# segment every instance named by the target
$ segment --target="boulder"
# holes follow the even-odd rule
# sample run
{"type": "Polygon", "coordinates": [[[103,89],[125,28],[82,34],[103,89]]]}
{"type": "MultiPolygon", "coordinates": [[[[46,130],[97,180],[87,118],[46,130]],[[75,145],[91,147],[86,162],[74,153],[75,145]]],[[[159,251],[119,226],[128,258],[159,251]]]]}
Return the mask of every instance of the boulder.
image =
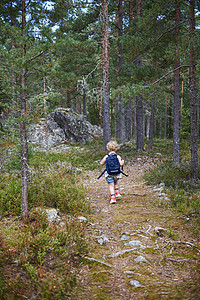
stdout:
{"type": "MultiPolygon", "coordinates": [[[[102,138],[103,132],[101,128],[96,125],[93,125],[84,119],[84,116],[76,113],[71,109],[65,108],[58,108],[48,115],[47,125],[48,129],[48,145],[49,147],[58,145],[65,142],[84,144],[90,140],[95,139],[102,138]]],[[[38,145],[44,147],[45,145],[45,122],[42,118],[38,124],[30,125],[28,132],[28,141],[32,144],[38,145]]]]}

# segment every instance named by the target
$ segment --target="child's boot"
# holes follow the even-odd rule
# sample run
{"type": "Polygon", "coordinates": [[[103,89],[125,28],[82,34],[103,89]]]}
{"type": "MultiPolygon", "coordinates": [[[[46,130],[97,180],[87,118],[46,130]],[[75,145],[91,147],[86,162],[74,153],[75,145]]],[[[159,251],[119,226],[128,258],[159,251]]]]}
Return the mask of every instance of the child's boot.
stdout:
{"type": "Polygon", "coordinates": [[[116,203],[116,199],[114,194],[111,195],[110,204],[112,204],[116,203]]]}
{"type": "Polygon", "coordinates": [[[118,188],[115,189],[115,194],[116,198],[121,198],[122,197],[120,193],[119,192],[118,188]]]}

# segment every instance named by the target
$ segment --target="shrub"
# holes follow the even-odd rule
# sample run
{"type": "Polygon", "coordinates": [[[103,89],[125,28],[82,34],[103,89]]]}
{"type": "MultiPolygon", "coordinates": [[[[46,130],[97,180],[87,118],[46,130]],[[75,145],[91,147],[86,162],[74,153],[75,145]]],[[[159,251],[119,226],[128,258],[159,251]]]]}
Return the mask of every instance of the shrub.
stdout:
{"type": "Polygon", "coordinates": [[[173,167],[171,161],[166,161],[155,169],[154,169],[147,172],[144,177],[147,183],[154,185],[164,182],[166,187],[169,187],[175,189],[182,189],[187,192],[192,192],[196,191],[200,188],[200,184],[197,183],[197,184],[190,180],[191,169],[190,168],[190,163],[187,161],[182,162],[180,166],[181,167],[173,167]]]}
{"type": "MultiPolygon", "coordinates": [[[[76,275],[75,268],[80,261],[81,256],[89,250],[85,238],[85,227],[87,224],[82,223],[74,217],[62,217],[62,224],[48,223],[45,212],[40,209],[34,209],[27,216],[23,224],[18,227],[19,238],[17,246],[15,250],[9,245],[10,257],[11,261],[5,260],[0,261],[2,267],[3,273],[0,279],[0,294],[3,299],[14,299],[16,295],[20,298],[35,298],[36,294],[38,299],[63,299],[67,298],[70,291],[76,283],[76,275]],[[1,284],[3,288],[1,290],[1,284]]],[[[3,251],[6,253],[7,249],[3,251]]]]}
{"type": "Polygon", "coordinates": [[[14,215],[18,215],[20,214],[21,204],[21,181],[17,174],[9,174],[5,173],[7,174],[1,174],[0,177],[0,211],[3,216],[10,215],[10,216],[14,215]]]}

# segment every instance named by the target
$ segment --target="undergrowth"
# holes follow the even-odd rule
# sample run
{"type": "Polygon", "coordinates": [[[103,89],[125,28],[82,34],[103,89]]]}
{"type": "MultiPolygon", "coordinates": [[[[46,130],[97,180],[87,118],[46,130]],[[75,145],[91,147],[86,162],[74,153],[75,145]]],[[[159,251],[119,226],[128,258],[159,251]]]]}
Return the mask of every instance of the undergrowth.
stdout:
{"type": "Polygon", "coordinates": [[[180,212],[184,215],[186,220],[192,221],[194,231],[199,234],[200,224],[200,192],[200,162],[198,168],[198,182],[191,181],[191,170],[189,156],[189,152],[190,152],[188,143],[184,142],[181,147],[180,151],[182,159],[179,167],[173,167],[171,158],[166,159],[163,163],[157,166],[156,168],[146,172],[144,178],[146,183],[152,185],[159,185],[160,183],[164,183],[168,198],[170,199],[170,203],[166,203],[167,206],[171,205],[170,206],[180,212]]]}
{"type": "Polygon", "coordinates": [[[76,273],[75,268],[80,262],[81,256],[87,252],[88,246],[84,237],[84,233],[86,224],[81,222],[74,217],[62,216],[62,224],[48,223],[45,212],[39,208],[31,211],[23,223],[18,226],[18,238],[15,242],[15,248],[10,244],[5,242],[6,238],[0,240],[0,265],[1,269],[0,282],[0,293],[1,299],[19,299],[23,298],[34,299],[66,299],[70,291],[76,283],[76,273]]]}

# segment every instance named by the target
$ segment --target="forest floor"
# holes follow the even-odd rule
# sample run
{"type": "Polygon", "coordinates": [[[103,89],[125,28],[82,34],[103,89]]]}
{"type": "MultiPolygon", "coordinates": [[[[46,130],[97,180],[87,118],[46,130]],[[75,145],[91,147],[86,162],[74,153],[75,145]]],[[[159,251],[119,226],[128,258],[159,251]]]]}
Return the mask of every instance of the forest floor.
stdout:
{"type": "Polygon", "coordinates": [[[189,221],[181,214],[170,208],[167,204],[167,200],[162,198],[154,188],[146,185],[142,178],[145,171],[154,165],[151,159],[147,157],[136,159],[127,158],[125,171],[130,177],[124,177],[119,181],[121,197],[116,204],[110,204],[107,184],[104,177],[98,180],[99,170],[88,171],[83,180],[84,185],[87,191],[87,196],[93,210],[93,214],[87,229],[87,236],[91,251],[87,255],[78,273],[78,285],[69,299],[116,299],[200,299],[200,279],[199,270],[200,244],[193,232],[189,221]],[[130,245],[123,245],[131,241],[130,245]],[[142,260],[137,263],[137,259],[142,260]]]}

